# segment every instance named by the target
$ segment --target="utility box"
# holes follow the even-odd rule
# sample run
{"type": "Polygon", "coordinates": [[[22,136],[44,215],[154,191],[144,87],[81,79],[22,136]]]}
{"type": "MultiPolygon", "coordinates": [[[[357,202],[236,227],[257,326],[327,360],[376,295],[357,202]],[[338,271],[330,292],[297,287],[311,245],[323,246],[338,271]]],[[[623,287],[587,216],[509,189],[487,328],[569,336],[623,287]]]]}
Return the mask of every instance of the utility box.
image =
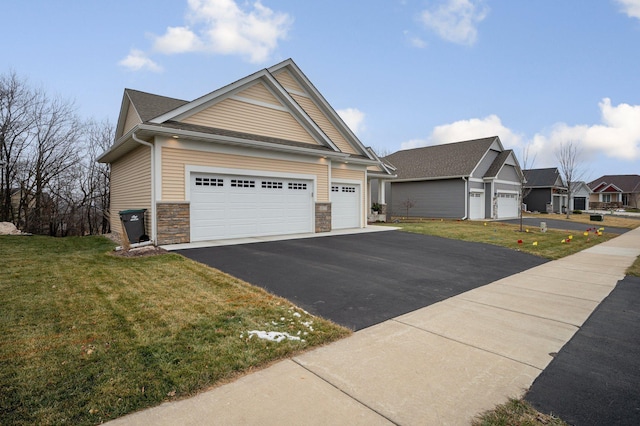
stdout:
{"type": "Polygon", "coordinates": [[[546,222],[540,222],[540,231],[543,233],[547,232],[547,226],[546,222]]]}
{"type": "Polygon", "coordinates": [[[131,209],[120,211],[119,213],[122,225],[128,237],[129,243],[137,243],[145,241],[149,241],[149,238],[145,231],[144,215],[147,209],[131,209]]]}
{"type": "Polygon", "coordinates": [[[590,220],[593,221],[598,221],[602,222],[603,220],[603,215],[601,214],[593,214],[591,215],[590,216],[590,220]]]}

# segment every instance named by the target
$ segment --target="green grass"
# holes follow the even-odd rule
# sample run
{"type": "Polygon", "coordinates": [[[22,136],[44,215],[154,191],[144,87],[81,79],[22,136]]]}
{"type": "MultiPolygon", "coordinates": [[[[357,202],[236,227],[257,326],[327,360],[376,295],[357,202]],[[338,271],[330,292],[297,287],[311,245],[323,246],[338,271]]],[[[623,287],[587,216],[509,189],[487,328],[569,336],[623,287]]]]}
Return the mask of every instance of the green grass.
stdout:
{"type": "Polygon", "coordinates": [[[569,426],[565,422],[553,416],[545,415],[538,412],[525,401],[516,399],[510,399],[507,403],[500,405],[495,409],[482,414],[472,421],[472,426],[537,426],[541,425],[556,426],[569,426]]]}
{"type": "Polygon", "coordinates": [[[426,219],[421,221],[395,223],[390,225],[399,227],[404,231],[467,241],[486,243],[506,247],[550,259],[558,259],[596,245],[615,237],[615,234],[607,233],[605,226],[602,235],[597,235],[597,230],[604,226],[585,225],[583,231],[572,231],[549,229],[543,233],[536,227],[524,227],[522,233],[519,226],[501,222],[463,221],[441,220],[442,219],[430,220],[426,219]]]}
{"type": "Polygon", "coordinates": [[[102,237],[66,238],[0,236],[0,363],[0,424],[95,424],[172,399],[188,396],[273,361],[343,337],[351,332],[326,320],[311,316],[282,299],[225,274],[174,254],[146,257],[124,258],[111,255],[114,244],[102,237]],[[248,335],[253,330],[288,332],[302,340],[268,341],[248,335]]]}

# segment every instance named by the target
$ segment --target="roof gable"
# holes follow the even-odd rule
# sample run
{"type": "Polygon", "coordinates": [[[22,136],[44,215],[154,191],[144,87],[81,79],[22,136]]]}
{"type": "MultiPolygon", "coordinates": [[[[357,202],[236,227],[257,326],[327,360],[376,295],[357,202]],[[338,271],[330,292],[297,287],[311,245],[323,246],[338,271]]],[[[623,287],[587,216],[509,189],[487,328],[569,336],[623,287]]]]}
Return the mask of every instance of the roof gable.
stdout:
{"type": "Polygon", "coordinates": [[[593,192],[601,192],[609,185],[613,185],[620,190],[618,192],[629,193],[640,193],[640,175],[605,175],[587,184],[593,192]]]}
{"type": "Polygon", "coordinates": [[[135,122],[135,124],[146,122],[158,116],[185,104],[189,102],[184,100],[161,96],[131,89],[125,89],[115,135],[117,139],[125,133],[132,127],[131,124],[135,122]]]}
{"type": "Polygon", "coordinates": [[[496,142],[502,147],[497,136],[493,137],[417,148],[399,151],[386,157],[385,160],[394,165],[397,169],[398,179],[430,179],[471,176],[477,166],[496,142]]]}
{"type": "Polygon", "coordinates": [[[506,165],[514,166],[519,177],[522,177],[522,172],[513,150],[509,149],[510,150],[505,150],[500,153],[486,172],[483,178],[497,178],[504,167],[506,165]]]}
{"type": "Polygon", "coordinates": [[[531,169],[523,170],[524,175],[527,182],[526,186],[531,188],[560,187],[564,187],[560,174],[557,168],[553,168],[531,169]]]}

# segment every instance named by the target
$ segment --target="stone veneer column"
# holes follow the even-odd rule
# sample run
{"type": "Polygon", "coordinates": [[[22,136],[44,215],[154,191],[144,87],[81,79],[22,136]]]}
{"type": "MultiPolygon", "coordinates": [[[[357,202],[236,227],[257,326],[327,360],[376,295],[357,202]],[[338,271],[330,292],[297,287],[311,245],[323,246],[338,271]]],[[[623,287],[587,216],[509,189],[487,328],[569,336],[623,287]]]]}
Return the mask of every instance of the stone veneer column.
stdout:
{"type": "Polygon", "coordinates": [[[327,232],[331,231],[331,203],[323,203],[317,202],[315,205],[315,232],[327,232]]]}
{"type": "Polygon", "coordinates": [[[157,245],[169,244],[186,243],[190,242],[190,203],[186,202],[174,202],[170,203],[156,203],[157,233],[157,245]]]}

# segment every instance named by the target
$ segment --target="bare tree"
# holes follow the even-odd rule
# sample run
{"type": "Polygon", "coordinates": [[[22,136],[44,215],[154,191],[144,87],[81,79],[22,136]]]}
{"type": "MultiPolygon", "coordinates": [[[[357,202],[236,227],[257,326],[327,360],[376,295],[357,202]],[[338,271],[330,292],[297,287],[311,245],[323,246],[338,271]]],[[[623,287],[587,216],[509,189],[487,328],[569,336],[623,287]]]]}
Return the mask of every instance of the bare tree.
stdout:
{"type": "Polygon", "coordinates": [[[401,204],[406,210],[406,217],[409,218],[409,212],[411,208],[415,206],[415,202],[413,199],[409,198],[408,198],[401,203],[401,204]]]}
{"type": "Polygon", "coordinates": [[[13,191],[17,189],[15,181],[23,154],[28,146],[30,133],[34,124],[32,109],[38,101],[36,93],[29,88],[24,80],[19,79],[14,71],[4,75],[0,75],[0,195],[0,221],[6,221],[15,222],[16,214],[12,200],[13,191]]]}
{"type": "Polygon", "coordinates": [[[572,140],[562,142],[556,151],[556,156],[559,166],[559,171],[562,178],[567,189],[567,195],[566,218],[569,219],[571,214],[571,208],[574,188],[574,184],[582,178],[584,171],[582,168],[582,152],[577,142],[572,140]]]}
{"type": "Polygon", "coordinates": [[[85,144],[82,159],[83,172],[80,179],[80,189],[83,196],[82,205],[90,234],[100,233],[104,234],[110,231],[109,211],[110,197],[110,168],[108,164],[97,163],[98,156],[107,150],[113,142],[115,135],[115,127],[108,120],[99,123],[92,120],[87,123],[85,134],[85,144]]]}
{"type": "Polygon", "coordinates": [[[531,158],[530,145],[528,144],[523,148],[522,155],[522,166],[521,164],[522,175],[520,175],[520,189],[519,212],[520,232],[523,232],[523,210],[524,200],[531,191],[527,184],[526,176],[524,175],[524,171],[533,168],[533,164],[535,163],[535,154],[531,158]]]}
{"type": "Polygon", "coordinates": [[[50,99],[43,93],[39,93],[39,100],[32,112],[34,117],[34,126],[32,132],[32,138],[27,157],[28,169],[26,179],[23,183],[26,202],[30,213],[25,222],[26,229],[34,233],[51,233],[51,215],[46,213],[51,211],[51,204],[56,202],[51,199],[54,194],[50,191],[49,184],[55,179],[62,176],[78,162],[78,143],[82,128],[81,123],[75,112],[75,108],[72,102],[59,99],[50,99]]]}

